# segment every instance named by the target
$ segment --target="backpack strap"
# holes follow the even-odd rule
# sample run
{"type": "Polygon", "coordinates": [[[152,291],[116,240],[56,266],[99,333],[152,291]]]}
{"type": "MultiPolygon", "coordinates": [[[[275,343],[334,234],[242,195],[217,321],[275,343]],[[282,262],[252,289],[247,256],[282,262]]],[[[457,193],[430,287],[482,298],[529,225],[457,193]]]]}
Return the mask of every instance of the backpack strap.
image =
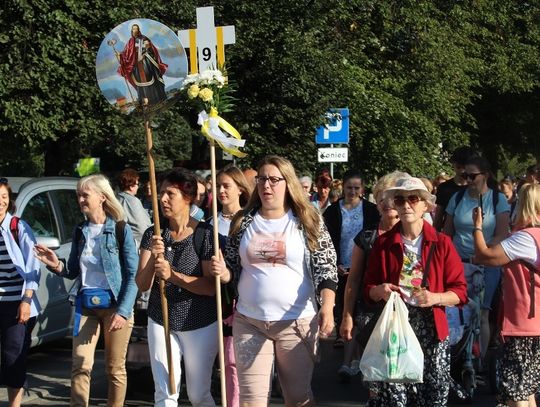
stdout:
{"type": "Polygon", "coordinates": [[[19,218],[13,215],[10,221],[10,230],[13,237],[18,246],[19,246],[19,233],[18,228],[19,218]]]}
{"type": "Polygon", "coordinates": [[[202,254],[206,228],[202,226],[202,222],[199,222],[196,227],[193,233],[193,242],[195,250],[199,258],[200,258],[202,254]]]}
{"type": "Polygon", "coordinates": [[[462,200],[464,197],[466,190],[466,188],[461,188],[456,194],[455,204],[455,208],[457,208],[459,204],[462,200]]]}
{"type": "MultiPolygon", "coordinates": [[[[426,260],[426,264],[424,268],[423,277],[421,287],[427,287],[428,285],[427,280],[430,268],[431,262],[432,257],[435,250],[436,242],[435,242],[430,245],[428,255],[426,260]]],[[[438,234],[437,232],[437,236],[438,238],[438,234]]]]}
{"type": "Polygon", "coordinates": [[[115,223],[115,235],[119,252],[123,252],[124,243],[125,239],[124,232],[126,224],[126,222],[122,220],[115,223]]]}

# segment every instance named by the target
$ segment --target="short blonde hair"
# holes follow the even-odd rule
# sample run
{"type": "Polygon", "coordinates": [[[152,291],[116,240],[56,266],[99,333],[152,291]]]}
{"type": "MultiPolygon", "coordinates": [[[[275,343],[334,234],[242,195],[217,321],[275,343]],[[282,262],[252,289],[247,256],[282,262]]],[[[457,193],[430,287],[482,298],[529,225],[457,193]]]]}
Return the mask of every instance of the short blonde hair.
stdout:
{"type": "Polygon", "coordinates": [[[520,189],[517,203],[515,223],[517,229],[520,229],[528,227],[535,227],[540,226],[540,184],[535,184],[529,183],[523,185],[520,189]]]}
{"type": "Polygon", "coordinates": [[[103,208],[106,214],[111,217],[117,222],[122,220],[126,217],[122,206],[116,197],[109,181],[107,177],[101,174],[93,174],[82,178],[78,182],[77,187],[77,191],[81,191],[88,188],[94,190],[95,192],[103,194],[105,200],[103,204],[103,208]]]}

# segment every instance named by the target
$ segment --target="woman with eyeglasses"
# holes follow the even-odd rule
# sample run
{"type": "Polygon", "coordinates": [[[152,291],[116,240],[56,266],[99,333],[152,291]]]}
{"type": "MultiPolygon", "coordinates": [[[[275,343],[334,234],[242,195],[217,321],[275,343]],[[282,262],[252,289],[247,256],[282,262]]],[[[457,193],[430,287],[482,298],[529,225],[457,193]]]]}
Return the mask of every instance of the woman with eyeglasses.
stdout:
{"type": "Polygon", "coordinates": [[[40,276],[40,264],[33,254],[33,250],[36,242],[32,231],[26,222],[12,216],[15,206],[10,185],[7,178],[0,178],[0,304],[0,334],[2,345],[0,351],[1,362],[0,375],[2,384],[7,386],[8,401],[10,407],[17,407],[21,405],[26,377],[26,357],[31,341],[31,333],[36,321],[36,317],[40,309],[36,291],[38,287],[40,276]]]}
{"type": "MultiPolygon", "coordinates": [[[[343,176],[343,183],[344,197],[331,205],[324,213],[323,217],[335,248],[337,256],[338,288],[336,294],[336,304],[334,308],[335,325],[340,326],[343,309],[344,293],[351,264],[351,258],[354,244],[353,239],[363,228],[372,229],[379,223],[379,215],[376,205],[363,198],[364,188],[362,176],[358,170],[348,170],[343,176]]],[[[339,332],[333,346],[340,347],[345,346],[343,366],[338,371],[339,377],[343,380],[348,380],[350,376],[349,364],[351,360],[353,351],[353,344],[349,342],[345,343],[339,332]]]]}
{"type": "Polygon", "coordinates": [[[397,181],[395,187],[388,188],[383,196],[391,201],[398,214],[400,221],[389,231],[379,236],[374,245],[369,258],[364,281],[364,298],[367,304],[371,305],[388,300],[392,291],[399,292],[409,311],[409,321],[422,347],[424,354],[424,366],[423,383],[377,383],[377,393],[371,393],[367,406],[419,406],[442,407],[447,405],[450,382],[450,359],[449,330],[444,307],[463,304],[467,301],[466,284],[460,259],[451,241],[446,235],[439,233],[423,218],[424,213],[432,209],[435,203],[435,197],[429,193],[420,178],[406,177],[397,181]]]}
{"type": "MultiPolygon", "coordinates": [[[[452,196],[446,209],[447,215],[443,231],[452,238],[457,251],[463,263],[465,274],[470,280],[476,272],[483,273],[484,289],[483,299],[481,304],[480,341],[481,358],[483,359],[489,346],[490,336],[490,329],[489,316],[494,296],[500,281],[501,271],[499,267],[488,266],[484,267],[471,263],[474,252],[473,229],[472,213],[474,208],[481,207],[484,215],[484,219],[482,227],[484,236],[489,245],[495,245],[504,239],[509,233],[509,220],[510,206],[505,197],[498,189],[497,183],[491,174],[489,162],[484,158],[477,155],[468,159],[465,166],[465,173],[461,175],[466,180],[468,185],[467,189],[456,193],[452,196]]],[[[469,295],[478,295],[470,291],[476,287],[471,284],[469,295]]]]}
{"type": "Polygon", "coordinates": [[[332,332],[334,299],[337,280],[335,251],[330,237],[319,213],[307,200],[290,161],[278,156],[270,156],[263,159],[258,167],[257,186],[245,209],[234,218],[230,230],[230,240],[225,253],[226,264],[222,259],[213,258],[213,274],[219,276],[222,282],[232,281],[237,284],[239,297],[233,324],[235,354],[240,388],[240,406],[266,407],[268,402],[271,371],[274,360],[287,406],[311,406],[315,404],[310,384],[315,363],[318,336],[327,337],[332,332]],[[320,298],[321,308],[317,313],[316,298],[320,298]]]}
{"type": "Polygon", "coordinates": [[[504,339],[502,344],[503,350],[499,368],[500,384],[498,391],[498,402],[502,405],[513,407],[524,406],[536,406],[535,396],[540,390],[540,218],[540,184],[525,184],[520,190],[516,214],[514,234],[495,245],[487,246],[483,232],[482,210],[478,208],[473,211],[475,256],[477,262],[494,266],[503,266],[503,305],[501,333],[504,339]]]}

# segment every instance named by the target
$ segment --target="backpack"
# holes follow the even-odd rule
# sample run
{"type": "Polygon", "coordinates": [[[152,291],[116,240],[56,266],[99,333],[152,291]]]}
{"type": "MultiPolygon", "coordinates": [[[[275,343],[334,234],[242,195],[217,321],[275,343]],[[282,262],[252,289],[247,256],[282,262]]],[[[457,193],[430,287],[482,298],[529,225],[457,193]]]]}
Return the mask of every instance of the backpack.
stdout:
{"type": "MultiPolygon", "coordinates": [[[[493,194],[493,210],[495,216],[496,214],[497,207],[499,200],[499,191],[496,190],[492,188],[489,188],[492,190],[493,194]]],[[[460,190],[456,193],[455,207],[456,209],[463,198],[465,193],[468,190],[465,188],[460,190]]]]}
{"type": "Polygon", "coordinates": [[[12,216],[10,223],[10,230],[13,237],[18,246],[19,246],[19,236],[18,225],[20,218],[16,217],[17,216],[12,216]]]}

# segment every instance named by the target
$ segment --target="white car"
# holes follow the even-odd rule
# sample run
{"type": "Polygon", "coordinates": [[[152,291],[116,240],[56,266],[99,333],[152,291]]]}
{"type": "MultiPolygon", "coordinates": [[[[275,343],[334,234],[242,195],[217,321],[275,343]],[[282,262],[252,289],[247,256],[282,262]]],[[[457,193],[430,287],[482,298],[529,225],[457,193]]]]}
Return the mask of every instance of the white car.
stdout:
{"type": "MultiPolygon", "coordinates": [[[[65,177],[43,177],[37,178],[7,177],[15,197],[16,209],[14,214],[27,222],[32,229],[38,242],[56,251],[58,258],[69,258],[74,228],[84,219],[79,207],[76,192],[77,178],[65,177]]],[[[37,294],[42,310],[38,316],[36,324],[32,334],[32,346],[71,335],[72,331],[72,320],[73,308],[68,299],[68,294],[74,281],[55,276],[42,265],[40,282],[37,294]]]]}

